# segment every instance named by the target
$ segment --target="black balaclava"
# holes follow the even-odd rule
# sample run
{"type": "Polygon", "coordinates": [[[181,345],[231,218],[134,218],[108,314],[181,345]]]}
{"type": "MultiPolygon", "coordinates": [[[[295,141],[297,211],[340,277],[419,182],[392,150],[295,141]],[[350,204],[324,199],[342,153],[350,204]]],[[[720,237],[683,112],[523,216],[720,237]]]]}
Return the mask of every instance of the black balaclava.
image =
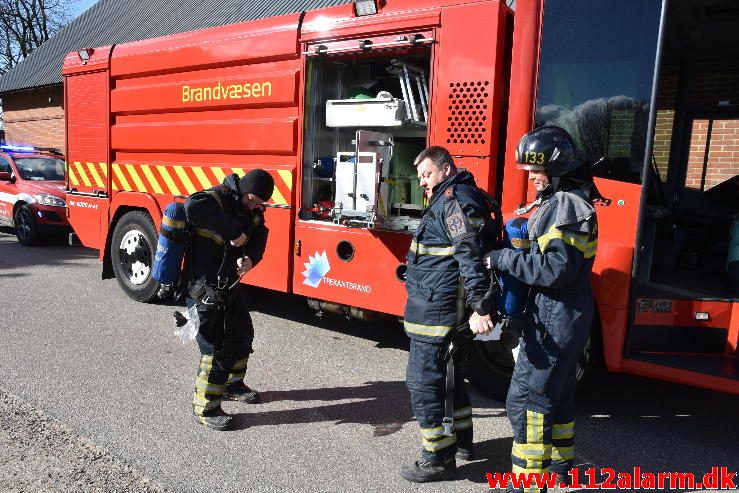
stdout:
{"type": "Polygon", "coordinates": [[[271,174],[261,169],[254,169],[245,174],[239,181],[239,189],[242,196],[248,193],[250,193],[256,196],[265,202],[267,202],[272,196],[274,189],[274,180],[271,174]]]}

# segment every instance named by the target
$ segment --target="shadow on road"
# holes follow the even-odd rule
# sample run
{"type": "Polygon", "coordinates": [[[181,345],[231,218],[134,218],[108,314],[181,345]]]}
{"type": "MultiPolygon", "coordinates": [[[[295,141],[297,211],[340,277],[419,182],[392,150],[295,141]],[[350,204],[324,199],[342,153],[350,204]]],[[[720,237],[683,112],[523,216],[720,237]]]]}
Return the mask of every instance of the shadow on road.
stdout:
{"type": "Polygon", "coordinates": [[[283,391],[267,391],[260,393],[263,402],[288,401],[329,401],[354,400],[354,402],[342,403],[280,411],[252,412],[236,415],[236,430],[257,426],[320,422],[332,421],[338,424],[354,423],[374,426],[373,436],[385,436],[400,430],[403,425],[413,419],[407,390],[404,381],[378,381],[366,383],[362,386],[303,389],[283,391]]]}

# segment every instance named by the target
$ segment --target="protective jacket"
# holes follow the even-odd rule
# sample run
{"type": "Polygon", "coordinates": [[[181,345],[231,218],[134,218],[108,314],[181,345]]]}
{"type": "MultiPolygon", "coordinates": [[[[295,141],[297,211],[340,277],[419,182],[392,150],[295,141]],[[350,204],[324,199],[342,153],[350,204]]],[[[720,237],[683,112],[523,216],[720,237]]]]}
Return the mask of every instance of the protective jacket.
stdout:
{"type": "Polygon", "coordinates": [[[482,261],[482,254],[484,250],[482,230],[491,222],[489,209],[471,174],[463,170],[434,187],[431,201],[423,213],[420,224],[415,233],[407,258],[408,267],[406,280],[407,300],[404,317],[404,328],[410,338],[424,342],[441,343],[450,330],[464,321],[467,307],[472,307],[484,297],[489,287],[489,277],[482,261]]]}
{"type": "Polygon", "coordinates": [[[220,276],[220,285],[236,281],[236,259],[247,255],[255,266],[262,260],[267,241],[268,230],[264,223],[263,213],[257,209],[250,211],[245,210],[240,201],[237,175],[230,175],[219,185],[208,190],[191,195],[185,203],[185,210],[188,221],[192,226],[191,273],[193,280],[204,279],[210,286],[218,286],[220,276]],[[249,238],[244,246],[239,248],[232,247],[229,242],[239,237],[242,232],[249,238]]]}
{"type": "Polygon", "coordinates": [[[500,250],[494,258],[495,264],[490,267],[509,274],[532,287],[526,311],[540,330],[551,334],[559,345],[566,346],[573,334],[579,330],[588,330],[594,309],[590,277],[596,253],[598,232],[595,211],[585,192],[579,189],[570,189],[542,195],[542,203],[528,221],[530,251],[500,250]],[[582,328],[583,322],[587,322],[587,327],[582,328]]]}

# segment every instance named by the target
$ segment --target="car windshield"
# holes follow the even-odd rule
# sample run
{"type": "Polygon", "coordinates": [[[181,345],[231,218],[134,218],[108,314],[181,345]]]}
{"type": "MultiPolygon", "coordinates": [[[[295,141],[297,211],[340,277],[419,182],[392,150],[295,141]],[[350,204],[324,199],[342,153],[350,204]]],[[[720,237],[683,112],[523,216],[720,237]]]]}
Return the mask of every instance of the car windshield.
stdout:
{"type": "Polygon", "coordinates": [[[28,180],[43,181],[60,181],[65,179],[64,166],[64,161],[60,159],[40,157],[28,157],[24,158],[16,158],[15,161],[21,178],[28,180]]]}

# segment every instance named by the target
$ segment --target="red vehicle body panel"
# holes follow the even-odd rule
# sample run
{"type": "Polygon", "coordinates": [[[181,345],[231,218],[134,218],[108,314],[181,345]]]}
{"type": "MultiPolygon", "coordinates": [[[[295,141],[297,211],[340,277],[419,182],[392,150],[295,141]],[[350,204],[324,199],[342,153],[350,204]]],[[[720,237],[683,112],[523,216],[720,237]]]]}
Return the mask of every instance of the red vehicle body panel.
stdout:
{"type": "MultiPolygon", "coordinates": [[[[264,261],[247,276],[247,283],[317,299],[402,316],[406,289],[400,277],[411,236],[407,233],[353,228],[297,218],[302,196],[308,58],[319,49],[341,50],[360,58],[359,41],[370,40],[379,47],[411,34],[420,35],[430,53],[430,110],[427,144],[447,146],[460,166],[472,171],[480,185],[492,193],[502,190],[502,209],[509,212],[534,196],[525,173],[517,169],[513,155],[518,138],[533,127],[543,7],[543,0],[516,1],[515,30],[510,10],[501,1],[380,1],[379,14],[356,18],[351,4],[95,49],[86,63],[75,53],[68,55],[64,65],[68,161],[68,187],[76,195],[69,208],[70,221],[84,245],[100,249],[102,259],[116,220],[125,210],[147,210],[159,228],[163,208],[174,200],[220,183],[226,175],[261,167],[274,175],[276,188],[265,217],[270,233],[264,261]],[[319,255],[331,267],[317,288],[305,282],[304,269],[319,255]],[[341,242],[350,242],[355,251],[350,259],[341,259],[337,251],[341,242]]],[[[608,368],[739,393],[736,382],[623,358],[631,312],[632,273],[642,186],[598,178],[598,188],[613,204],[598,209],[600,236],[593,278],[608,368]]],[[[727,351],[736,350],[739,320],[735,304],[711,308],[730,329],[727,351]]],[[[678,324],[696,305],[685,306],[666,323],[678,324]]],[[[407,46],[392,53],[408,53],[415,48],[407,46]]]]}

